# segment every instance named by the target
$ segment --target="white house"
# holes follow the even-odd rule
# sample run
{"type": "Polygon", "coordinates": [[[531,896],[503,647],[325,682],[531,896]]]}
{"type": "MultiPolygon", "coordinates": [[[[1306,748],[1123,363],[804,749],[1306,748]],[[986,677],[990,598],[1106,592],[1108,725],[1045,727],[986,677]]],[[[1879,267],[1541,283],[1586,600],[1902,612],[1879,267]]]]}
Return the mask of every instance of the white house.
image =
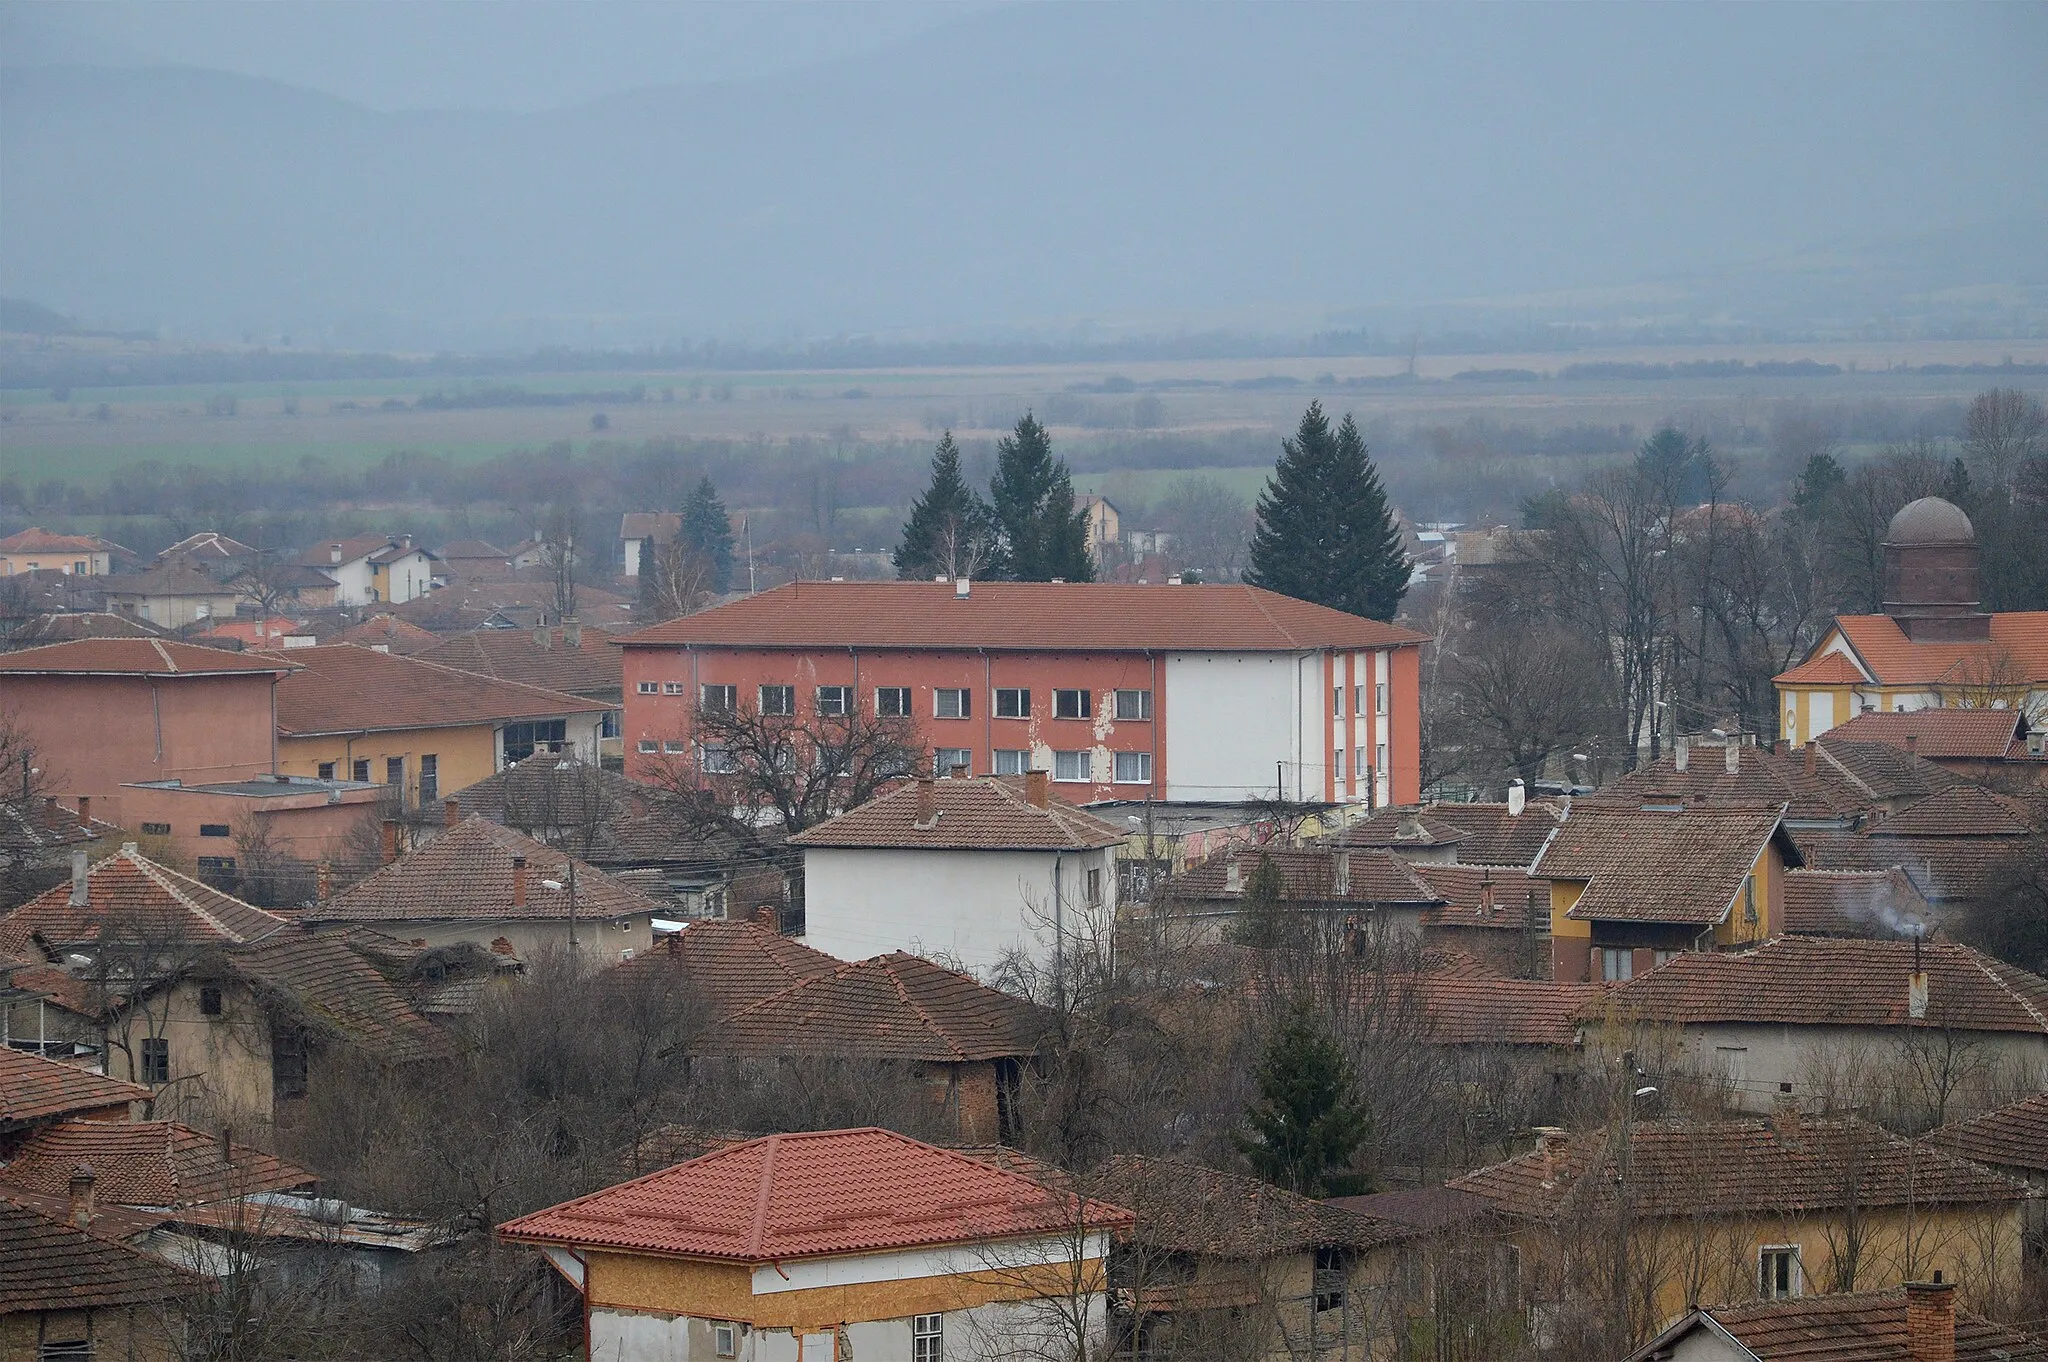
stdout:
{"type": "Polygon", "coordinates": [[[1046,965],[1068,950],[1104,940],[1114,920],[1117,892],[1115,849],[1124,839],[1124,831],[1049,795],[1046,771],[1032,771],[1022,780],[919,778],[789,840],[804,851],[805,943],[844,959],[857,960],[895,949],[946,960],[984,977],[1011,951],[1046,965]]]}
{"type": "Polygon", "coordinates": [[[317,543],[300,560],[302,565],[317,570],[336,583],[336,605],[357,606],[373,603],[401,604],[427,594],[432,588],[434,554],[414,545],[410,535],[397,537],[370,535],[317,543]]]}
{"type": "Polygon", "coordinates": [[[622,515],[620,535],[622,570],[625,577],[637,576],[642,545],[650,542],[658,547],[672,541],[680,529],[681,517],[678,513],[646,512],[627,512],[622,515]]]}

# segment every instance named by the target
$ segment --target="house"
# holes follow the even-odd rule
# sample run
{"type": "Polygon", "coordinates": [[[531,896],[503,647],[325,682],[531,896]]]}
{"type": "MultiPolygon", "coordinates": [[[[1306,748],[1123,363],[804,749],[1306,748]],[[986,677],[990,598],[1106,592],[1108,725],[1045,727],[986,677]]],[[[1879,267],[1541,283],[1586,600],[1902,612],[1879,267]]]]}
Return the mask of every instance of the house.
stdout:
{"type": "Polygon", "coordinates": [[[1906,750],[1885,743],[1850,740],[1833,731],[1816,740],[1817,760],[1826,762],[1854,784],[1869,791],[1874,809],[1888,816],[1917,801],[1968,782],[1965,777],[1906,750]]]}
{"type": "Polygon", "coordinates": [[[96,536],[59,534],[33,527],[0,539],[0,577],[42,571],[74,576],[107,576],[113,571],[112,561],[115,556],[133,557],[129,550],[96,536]]]}
{"type": "Polygon", "coordinates": [[[1500,803],[1470,803],[1435,801],[1425,805],[1381,808],[1345,826],[1333,836],[1335,845],[1390,850],[1417,864],[1430,862],[1530,869],[1567,815],[1568,801],[1526,798],[1518,785],[1510,787],[1508,801],[1500,803]]]}
{"type": "Polygon", "coordinates": [[[77,849],[94,850],[120,829],[97,818],[81,818],[75,808],[67,808],[54,796],[46,796],[39,802],[26,802],[16,799],[0,804],[0,909],[21,901],[48,887],[64,876],[70,852],[77,849]]]}
{"type": "Polygon", "coordinates": [[[253,563],[226,581],[235,590],[240,603],[259,613],[286,609],[313,610],[333,608],[340,605],[341,585],[335,578],[319,568],[297,562],[274,560],[253,563]]]}
{"type": "Polygon", "coordinates": [[[2039,729],[2032,727],[2026,711],[2012,708],[1935,708],[1892,713],[1866,712],[1830,730],[1829,737],[1848,741],[1880,743],[1901,749],[1976,781],[2008,774],[2020,774],[2036,782],[2048,777],[2048,715],[2039,729]]]}
{"type": "Polygon", "coordinates": [[[0,642],[0,649],[11,651],[89,638],[161,638],[169,636],[169,631],[130,617],[103,611],[71,611],[35,615],[22,620],[0,642]]]}
{"type": "Polygon", "coordinates": [[[942,772],[963,764],[974,774],[1012,775],[1043,767],[1077,799],[1237,800],[1283,793],[1292,801],[1411,803],[1420,797],[1419,654],[1425,635],[1242,585],[1141,586],[1104,583],[952,582],[797,582],[625,635],[627,770],[637,776],[678,763],[701,774],[710,763],[691,735],[699,707],[905,720],[942,772]]]}
{"type": "Polygon", "coordinates": [[[1464,951],[1513,976],[1529,979],[1550,977],[1550,890],[1548,882],[1511,866],[1424,863],[1411,863],[1410,870],[1440,902],[1420,914],[1421,936],[1427,946],[1464,951]]]}
{"type": "Polygon", "coordinates": [[[2026,854],[2034,826],[2026,803],[1974,785],[1957,784],[1920,800],[1851,834],[1808,835],[1801,846],[1812,868],[1834,870],[1881,870],[1902,867],[1940,918],[1955,916],[1995,887],[2015,861],[2026,854]]]}
{"type": "Polygon", "coordinates": [[[1044,771],[1034,771],[1020,785],[991,778],[908,781],[853,810],[790,837],[789,845],[802,849],[804,873],[803,940],[842,959],[866,959],[876,948],[905,949],[942,957],[984,976],[1013,952],[1044,962],[1053,960],[1072,942],[1101,937],[1115,917],[1118,891],[1114,851],[1124,832],[1050,795],[1044,771]]]}
{"type": "Polygon", "coordinates": [[[180,559],[141,572],[110,578],[104,587],[107,603],[116,611],[127,613],[167,629],[180,629],[198,622],[220,618],[233,619],[239,595],[231,585],[180,559]]]}
{"type": "Polygon", "coordinates": [[[0,1357],[11,1359],[119,1358],[127,1362],[174,1362],[184,1355],[178,1317],[180,1304],[210,1289],[208,1279],[112,1239],[75,1226],[66,1218],[28,1207],[0,1192],[0,1357]]]}
{"type": "Polygon", "coordinates": [[[1170,934],[1177,944],[1211,943],[1242,935],[1241,929],[1260,931],[1259,925],[1242,920],[1246,889],[1269,860],[1278,876],[1279,896],[1270,906],[1284,922],[1333,938],[1348,928],[1419,943],[1425,914],[1444,902],[1403,860],[1384,851],[1270,846],[1226,851],[1192,866],[1155,889],[1150,915],[1155,929],[1170,934]]]}
{"type": "Polygon", "coordinates": [[[1786,806],[1643,804],[1578,800],[1536,860],[1531,873],[1549,882],[1553,977],[1560,982],[1623,981],[1682,951],[1723,948],[1766,939],[1781,930],[1783,873],[1804,863],[1785,826],[1786,806]]]}
{"type": "Polygon", "coordinates": [[[1868,871],[1798,869],[1786,871],[1783,887],[1783,932],[1789,935],[1816,936],[1906,938],[1925,934],[1937,920],[1932,906],[1913,880],[1900,866],[1868,871]]]}
{"type": "Polygon", "coordinates": [[[1854,1359],[1858,1362],[2035,1362],[2048,1357],[2048,1342],[1955,1308],[1955,1282],[1942,1282],[1937,1272],[1935,1282],[1910,1282],[1886,1292],[1854,1293],[1745,1305],[1692,1309],[1625,1362],[1803,1362],[1818,1358],[1854,1359]]]}
{"type": "Polygon", "coordinates": [[[120,1122],[134,1119],[154,1095],[146,1088],[109,1078],[74,1064],[61,1063],[0,1045],[0,1161],[8,1158],[35,1132],[52,1123],[72,1119],[120,1122]]]}
{"type": "Polygon", "coordinates": [[[1076,496],[1076,509],[1082,513],[1087,550],[1098,565],[1104,561],[1105,553],[1118,547],[1122,541],[1120,511],[1104,497],[1093,494],[1076,496]]]}
{"type": "Polygon", "coordinates": [[[1650,1329],[1683,1315],[1691,1303],[1738,1303],[1899,1285],[1911,1275],[1935,1271],[1993,1299],[2016,1286],[2021,1266],[2021,1212],[2030,1190],[1983,1167],[1852,1117],[1808,1118],[1783,1107],[1769,1119],[1706,1122],[1644,1121],[1578,1134],[1543,1129],[1534,1152],[1452,1179],[1447,1187],[1483,1198],[1513,1225],[1532,1320],[1540,1327],[1575,1308],[1621,1309],[1650,1329]],[[1628,1263],[1626,1300],[1610,1296],[1616,1258],[1628,1263]]]}
{"type": "Polygon", "coordinates": [[[15,952],[0,951],[0,1046],[62,1062],[100,1067],[102,1048],[99,1042],[100,997],[89,983],[45,962],[40,952],[33,960],[15,952]]]}
{"type": "Polygon", "coordinates": [[[344,606],[360,606],[378,602],[401,604],[425,595],[432,589],[434,554],[414,546],[411,536],[364,535],[316,544],[299,559],[299,566],[315,569],[335,583],[335,603],[344,606]]]}
{"type": "Polygon", "coordinates": [[[621,549],[621,571],[625,577],[638,577],[642,546],[660,547],[672,541],[681,529],[681,516],[677,513],[627,512],[622,517],[619,536],[621,549]]]}
{"type": "Polygon", "coordinates": [[[603,872],[515,830],[472,816],[404,856],[396,855],[396,823],[386,823],[386,864],[356,884],[301,909],[298,920],[318,929],[365,927],[433,947],[470,943],[487,948],[502,937],[521,960],[546,948],[572,946],[602,963],[629,959],[653,946],[653,921],[665,915],[661,904],[603,872]]]}
{"type": "Polygon", "coordinates": [[[158,553],[154,561],[157,567],[179,562],[203,571],[219,580],[230,580],[262,559],[263,551],[214,531],[202,531],[186,537],[158,553]]]}
{"type": "Polygon", "coordinates": [[[985,1161],[877,1128],[775,1135],[742,1143],[501,1225],[501,1239],[536,1246],[582,1296],[589,1352],[619,1362],[662,1362],[681,1357],[727,1357],[743,1362],[832,1362],[836,1359],[970,1357],[1045,1348],[1091,1353],[1106,1331],[1105,1261],[1111,1238],[1132,1225],[1130,1211],[1046,1187],[985,1161]]]}
{"type": "Polygon", "coordinates": [[[1021,1129],[1017,1104],[1024,1070],[1032,1065],[1052,1020],[1044,1008],[987,987],[962,974],[901,951],[836,966],[830,973],[814,975],[725,1016],[693,1048],[697,1054],[745,1060],[776,1060],[804,1055],[903,1067],[911,1083],[924,1087],[963,1141],[1013,1143],[1021,1129]]]}
{"type": "Polygon", "coordinates": [[[508,552],[486,541],[468,539],[450,542],[434,555],[440,563],[442,573],[450,580],[470,580],[510,576],[513,570],[508,552]]]}
{"type": "MultiPolygon", "coordinates": [[[[619,706],[623,698],[623,654],[602,630],[586,629],[573,618],[559,626],[536,626],[532,631],[481,629],[438,640],[411,653],[423,660],[497,679],[535,686],[619,706]]],[[[605,756],[622,756],[620,710],[611,707],[602,714],[599,736],[605,756]]]]}
{"type": "Polygon", "coordinates": [[[438,591],[392,607],[392,613],[405,622],[436,633],[449,634],[483,628],[506,629],[532,629],[573,612],[591,626],[626,625],[632,622],[633,600],[583,583],[576,584],[574,609],[562,611],[555,582],[547,580],[457,579],[438,591]]]}
{"type": "Polygon", "coordinates": [[[654,949],[618,966],[627,971],[674,970],[712,1017],[725,1018],[804,982],[831,975],[845,963],[753,921],[709,919],[688,923],[678,932],[664,934],[654,949]]]}
{"type": "Polygon", "coordinates": [[[1596,795],[1602,800],[1662,803],[1785,804],[1787,826],[1794,834],[1851,830],[1890,808],[1890,802],[1836,761],[1823,745],[1813,744],[1800,753],[1782,752],[1729,738],[1712,744],[1681,735],[1666,756],[1606,783],[1596,795]]]}
{"type": "MultiPolygon", "coordinates": [[[[2048,1092],[2040,1092],[2004,1106],[1953,1122],[1928,1133],[1928,1141],[1962,1157],[1985,1165],[2048,1195],[2048,1092]]],[[[2025,1214],[2026,1245],[2032,1262],[2037,1260],[2048,1247],[2048,1198],[2029,1202],[2025,1214]]]]}
{"type": "Polygon", "coordinates": [[[389,789],[377,783],[269,774],[247,779],[190,783],[180,780],[130,782],[120,788],[114,806],[152,856],[188,866],[234,892],[248,891],[274,902],[289,899],[291,886],[258,884],[264,876],[349,856],[350,845],[364,836],[366,827],[389,812],[389,789]]]}
{"type": "Polygon", "coordinates": [[[537,751],[574,751],[593,764],[599,757],[599,730],[613,705],[511,681],[491,679],[430,662],[346,644],[291,649],[293,669],[277,690],[278,771],[325,780],[374,781],[398,789],[407,803],[431,807],[445,789],[465,787],[537,751]]]}
{"type": "Polygon", "coordinates": [[[1866,712],[1895,713],[1937,708],[2003,708],[2036,712],[2048,701],[2048,611],[1983,613],[1978,583],[1980,553],[1973,527],[1964,511],[1940,498],[1926,497],[1909,504],[1892,517],[1884,545],[1884,614],[1836,617],[1806,660],[1776,677],[1782,732],[1787,741],[1799,746],[1866,712]]]}
{"type": "Polygon", "coordinates": [[[1616,1023],[1641,1035],[1646,1053],[1661,1042],[1670,1048],[1670,1067],[1714,1080],[1737,1106],[1760,1111],[1781,1097],[1839,1101],[1831,1085],[1856,1086],[1860,1103],[1876,1104],[1886,1083],[1908,1088],[1891,1099],[1932,1107],[1936,1123],[1992,1093],[2048,1084],[2048,981],[1958,944],[1912,940],[1862,940],[1786,936],[1738,952],[1685,953],[1605,994],[1581,1014],[1589,1022],[1616,1023]]]}

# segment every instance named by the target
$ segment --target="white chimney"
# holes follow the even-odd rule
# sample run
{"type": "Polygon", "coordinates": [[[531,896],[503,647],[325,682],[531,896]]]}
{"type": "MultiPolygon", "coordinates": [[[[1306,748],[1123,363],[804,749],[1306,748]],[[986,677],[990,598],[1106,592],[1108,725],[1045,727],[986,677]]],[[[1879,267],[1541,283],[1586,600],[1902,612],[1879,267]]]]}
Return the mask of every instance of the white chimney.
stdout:
{"type": "Polygon", "coordinates": [[[969,577],[962,576],[955,580],[955,599],[966,599],[970,598],[971,584],[969,577]]]}
{"type": "Polygon", "coordinates": [[[340,544],[330,545],[329,555],[330,559],[330,564],[340,564],[342,561],[342,550],[340,544]]]}
{"type": "Polygon", "coordinates": [[[1227,862],[1225,870],[1225,884],[1226,892],[1233,894],[1242,894],[1242,877],[1240,865],[1234,857],[1227,862]]]}
{"type": "Polygon", "coordinates": [[[1526,803],[1526,794],[1523,782],[1519,779],[1513,779],[1508,786],[1507,803],[1508,812],[1511,817],[1518,817],[1523,813],[1526,803]]]}
{"type": "Polygon", "coordinates": [[[85,906],[88,902],[88,853],[83,850],[74,850],[72,854],[71,867],[71,883],[69,901],[70,906],[85,906]]]}
{"type": "Polygon", "coordinates": [[[1674,752],[1675,769],[1679,772],[1685,772],[1689,769],[1690,742],[1689,737],[1680,736],[1675,739],[1674,752]]]}
{"type": "Polygon", "coordinates": [[[1738,773],[1740,766],[1740,744],[1732,736],[1724,742],[1724,756],[1726,772],[1730,774],[1738,773]]]}
{"type": "Polygon", "coordinates": [[[1929,976],[1926,972],[1917,970],[1909,976],[1909,1018],[1914,1019],[1925,1019],[1929,1004],[1929,976]]]}
{"type": "Polygon", "coordinates": [[[1341,849],[1334,854],[1333,881],[1333,892],[1335,897],[1348,897],[1351,890],[1351,860],[1349,850],[1341,849]]]}

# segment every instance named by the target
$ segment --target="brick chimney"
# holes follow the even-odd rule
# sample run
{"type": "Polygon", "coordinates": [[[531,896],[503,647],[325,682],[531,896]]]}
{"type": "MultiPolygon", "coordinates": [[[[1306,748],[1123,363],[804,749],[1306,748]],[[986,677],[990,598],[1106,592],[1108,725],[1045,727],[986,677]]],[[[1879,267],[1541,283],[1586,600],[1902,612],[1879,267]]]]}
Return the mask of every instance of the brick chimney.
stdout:
{"type": "Polygon", "coordinates": [[[74,1168],[68,1182],[68,1222],[81,1231],[89,1228],[95,1212],[95,1175],[89,1164],[81,1163],[74,1168]]]}
{"type": "Polygon", "coordinates": [[[1534,1130],[1537,1137],[1536,1153],[1541,1160],[1542,1178],[1545,1185],[1555,1184],[1563,1170],[1563,1162],[1570,1145],[1570,1135],[1565,1129],[1554,1127],[1538,1127],[1534,1130]]]}
{"type": "Polygon", "coordinates": [[[399,832],[399,822],[395,819],[382,819],[381,832],[381,864],[388,865],[394,863],[398,858],[399,832]]]}
{"type": "Polygon", "coordinates": [[[1780,1095],[1774,1099],[1771,1120],[1773,1135],[1780,1144],[1787,1147],[1797,1146],[1800,1136],[1800,1112],[1798,1100],[1794,1097],[1780,1095]]]}
{"type": "Polygon", "coordinates": [[[91,797],[87,795],[79,795],[77,799],[79,822],[81,826],[89,826],[91,822],[91,797]]]}
{"type": "Polygon", "coordinates": [[[316,866],[316,899],[324,903],[331,895],[331,863],[323,859],[316,866]]]}
{"type": "Polygon", "coordinates": [[[770,932],[779,933],[780,925],[780,915],[776,907],[772,904],[764,903],[755,910],[754,917],[755,921],[770,932]]]}
{"type": "Polygon", "coordinates": [[[1805,774],[1810,778],[1817,774],[1818,740],[1812,740],[1806,745],[1805,754],[1805,774]]]}
{"type": "Polygon", "coordinates": [[[69,898],[70,906],[78,907],[85,906],[89,900],[89,856],[84,850],[74,850],[71,859],[71,884],[69,898]]]}
{"type": "Polygon", "coordinates": [[[1917,755],[1918,738],[1917,733],[1908,733],[1905,737],[1905,749],[1909,755],[1917,755]]]}
{"type": "Polygon", "coordinates": [[[444,800],[444,826],[451,828],[457,826],[461,820],[459,798],[449,797],[444,800]]]}
{"type": "Polygon", "coordinates": [[[930,775],[919,775],[916,781],[916,827],[920,829],[928,829],[933,826],[936,816],[936,782],[930,775]]]}
{"type": "Polygon", "coordinates": [[[1956,1321],[1953,1283],[1942,1282],[1942,1272],[1936,1271],[1932,1282],[1908,1282],[1905,1287],[1906,1299],[1906,1355],[1913,1362],[1956,1362],[1956,1321]]]}
{"type": "Polygon", "coordinates": [[[1033,769],[1026,772],[1025,786],[1027,802],[1034,807],[1043,809],[1048,807],[1049,797],[1049,773],[1042,769],[1033,769]]]}
{"type": "Polygon", "coordinates": [[[515,855],[512,859],[512,892],[511,903],[513,907],[525,907],[527,896],[527,857],[515,855]]]}

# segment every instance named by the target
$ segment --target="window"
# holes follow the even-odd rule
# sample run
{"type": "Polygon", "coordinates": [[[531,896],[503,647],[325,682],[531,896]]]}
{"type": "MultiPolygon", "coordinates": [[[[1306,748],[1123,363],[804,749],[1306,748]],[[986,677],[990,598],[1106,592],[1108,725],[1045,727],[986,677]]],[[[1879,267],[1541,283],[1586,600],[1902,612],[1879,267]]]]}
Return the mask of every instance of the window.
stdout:
{"type": "Polygon", "coordinates": [[[714,1342],[716,1355],[720,1358],[733,1358],[737,1356],[737,1326],[731,1322],[714,1322],[714,1342]]]}
{"type": "Polygon", "coordinates": [[[404,771],[405,761],[404,757],[387,757],[384,784],[403,788],[405,781],[404,771]]]}
{"type": "Polygon", "coordinates": [[[1028,718],[1031,713],[1031,691],[1023,688],[999,688],[994,691],[995,718],[1028,718]]]}
{"type": "Polygon", "coordinates": [[[1745,876],[1742,888],[1744,922],[1755,924],[1758,920],[1754,875],[1745,876]]]}
{"type": "Polygon", "coordinates": [[[359,783],[369,783],[370,775],[370,761],[366,758],[353,761],[351,769],[351,779],[359,783]]]}
{"type": "Polygon", "coordinates": [[[272,1071],[274,1096],[282,1098],[304,1097],[307,1091],[306,1029],[295,1025],[274,1024],[272,1028],[272,1071]]]}
{"type": "Polygon", "coordinates": [[[1377,773],[1384,775],[1388,768],[1388,746],[1384,742],[1376,744],[1374,765],[1377,773]]]}
{"type": "Polygon", "coordinates": [[[422,804],[431,803],[438,799],[438,754],[423,754],[419,760],[419,799],[422,804]]]}
{"type": "Polygon", "coordinates": [[[1385,716],[1388,712],[1388,683],[1376,683],[1375,688],[1375,714],[1385,716]]]}
{"type": "Polygon", "coordinates": [[[1348,1274],[1345,1251],[1341,1247],[1324,1246],[1316,1248],[1313,1277],[1314,1309],[1318,1312],[1339,1310],[1344,1307],[1348,1274]]]}
{"type": "Polygon", "coordinates": [[[637,751],[644,754],[656,754],[662,749],[659,741],[652,739],[640,739],[637,744],[637,751]]]}
{"type": "Polygon", "coordinates": [[[317,778],[323,781],[331,781],[335,779],[336,763],[332,762],[320,762],[316,767],[317,778]]]}
{"type": "Polygon", "coordinates": [[[1099,906],[1102,901],[1102,873],[1100,868],[1089,868],[1086,873],[1085,885],[1086,901],[1090,906],[1099,906]]]}
{"type": "Polygon", "coordinates": [[[1354,714],[1363,715],[1365,711],[1365,701],[1366,687],[1362,684],[1354,686],[1353,705],[1354,714]]]}
{"type": "Polygon", "coordinates": [[[1339,719],[1344,718],[1344,688],[1340,686],[1332,688],[1332,716],[1339,719]]]}
{"type": "Polygon", "coordinates": [[[1152,754],[1148,752],[1116,752],[1114,756],[1114,779],[1117,783],[1150,784],[1152,780],[1152,754]]]}
{"type": "Polygon", "coordinates": [[[558,750],[566,743],[566,720],[557,719],[508,724],[503,731],[504,760],[508,763],[524,760],[539,750],[558,750]]]}
{"type": "Polygon", "coordinates": [[[955,768],[965,768],[966,775],[972,773],[972,752],[968,749],[939,748],[935,750],[934,757],[935,774],[946,778],[955,774],[955,768]]]}
{"type": "Polygon", "coordinates": [[[170,1076],[168,1039],[147,1037],[140,1040],[139,1053],[141,1069],[141,1081],[146,1084],[168,1084],[170,1076]]]}
{"type": "Polygon", "coordinates": [[[761,685],[759,689],[759,712],[765,716],[789,716],[795,713],[795,687],[788,685],[761,685]]]}
{"type": "Polygon", "coordinates": [[[1600,952],[1602,980],[1606,982],[1624,982],[1633,978],[1633,951],[1627,948],[1602,948],[1600,952]]]}
{"type": "Polygon", "coordinates": [[[934,691],[934,716],[941,719],[965,719],[971,717],[970,692],[964,689],[951,689],[941,688],[934,691]]]}
{"type": "Polygon", "coordinates": [[[1121,689],[1114,692],[1114,717],[1119,721],[1149,721],[1152,717],[1152,691],[1139,689],[1121,689]]]}
{"type": "Polygon", "coordinates": [[[700,708],[707,713],[728,713],[735,709],[737,704],[737,688],[732,685],[707,685],[702,686],[700,690],[700,708]]]}
{"type": "Polygon", "coordinates": [[[672,755],[682,755],[687,753],[689,749],[688,744],[681,740],[665,740],[661,745],[664,753],[672,755]]]}
{"type": "Polygon", "coordinates": [[[171,832],[171,824],[162,822],[143,822],[140,826],[140,830],[144,835],[161,836],[169,836],[171,832]]]}
{"type": "Polygon", "coordinates": [[[1091,752],[1087,750],[1073,751],[1058,751],[1054,753],[1053,777],[1056,781],[1073,782],[1083,782],[1091,780],[1091,752]]]}
{"type": "Polygon", "coordinates": [[[1025,774],[1031,767],[1031,753],[1027,750],[998,750],[993,753],[993,774],[1000,776],[1015,776],[1025,774]]]}
{"type": "Polygon", "coordinates": [[[1333,751],[1333,779],[1341,784],[1345,779],[1345,759],[1346,753],[1344,749],[1340,748],[1333,751]]]}
{"type": "Polygon", "coordinates": [[[1092,694],[1086,690],[1054,690],[1055,717],[1066,719],[1087,719],[1092,717],[1092,694]]]}
{"type": "Polygon", "coordinates": [[[202,986],[199,991],[199,1011],[203,1016],[216,1017],[223,1015],[223,1001],[221,989],[216,986],[202,986]]]}
{"type": "MultiPolygon", "coordinates": [[[[662,694],[678,696],[685,694],[685,683],[678,681],[662,682],[662,694]]],[[[721,689],[729,691],[733,688],[726,687],[721,689]]],[[[725,708],[731,708],[731,703],[726,704],[725,708]]]]}
{"type": "Polygon", "coordinates": [[[644,695],[651,695],[658,694],[660,690],[659,683],[652,681],[641,681],[637,683],[637,693],[644,695]]]}
{"type": "Polygon", "coordinates": [[[943,1362],[942,1316],[938,1314],[913,1316],[912,1344],[912,1362],[943,1362]]]}
{"type": "Polygon", "coordinates": [[[231,856],[226,857],[216,856],[197,856],[196,866],[202,877],[231,875],[236,869],[236,859],[231,856]]]}
{"type": "Polygon", "coordinates": [[[1363,746],[1355,748],[1354,757],[1356,778],[1362,781],[1367,780],[1371,774],[1368,768],[1368,749],[1363,746]]]}
{"type": "Polygon", "coordinates": [[[722,746],[706,745],[700,750],[700,767],[703,772],[710,774],[729,774],[737,770],[737,766],[728,748],[722,746]]]}
{"type": "Polygon", "coordinates": [[[78,575],[86,575],[87,571],[87,564],[83,561],[74,561],[73,566],[73,572],[78,575]]]}
{"type": "Polygon", "coordinates": [[[817,713],[826,716],[844,716],[850,714],[853,708],[853,689],[846,686],[821,686],[817,692],[817,713]]]}
{"type": "Polygon", "coordinates": [[[1766,1299],[1779,1300],[1792,1298],[1801,1294],[1803,1288],[1798,1245],[1788,1246],[1765,1246],[1759,1252],[1759,1293],[1766,1299]]]}
{"type": "Polygon", "coordinates": [[[876,691],[876,714],[880,717],[911,718],[911,690],[907,687],[878,687],[876,691]]]}
{"type": "Polygon", "coordinates": [[[199,836],[206,838],[227,838],[232,834],[228,824],[208,823],[201,823],[199,827],[199,836]]]}
{"type": "Polygon", "coordinates": [[[93,1346],[89,1339],[45,1341],[38,1346],[37,1362],[92,1362],[93,1346]]]}
{"type": "Polygon", "coordinates": [[[1715,1046],[1713,1061],[1715,1078],[1733,1088],[1739,1089],[1746,1083],[1748,1048],[1736,1046],[1715,1046]]]}

